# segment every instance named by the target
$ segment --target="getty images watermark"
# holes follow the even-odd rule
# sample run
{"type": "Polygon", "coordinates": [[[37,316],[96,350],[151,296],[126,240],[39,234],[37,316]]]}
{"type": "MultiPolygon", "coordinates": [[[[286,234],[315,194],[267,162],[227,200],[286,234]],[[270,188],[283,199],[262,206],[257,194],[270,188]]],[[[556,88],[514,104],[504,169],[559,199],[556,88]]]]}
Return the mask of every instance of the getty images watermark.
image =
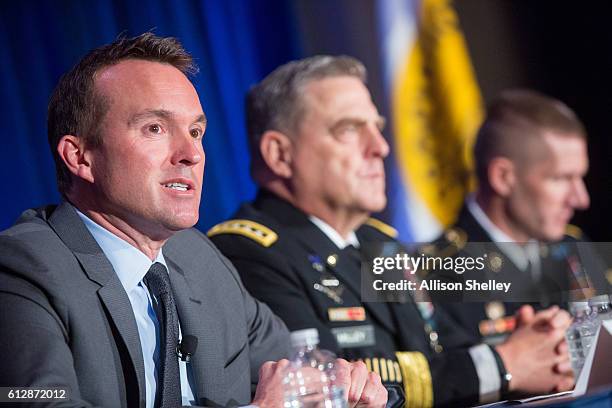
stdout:
{"type": "Polygon", "coordinates": [[[597,253],[610,254],[612,250],[610,243],[561,242],[553,244],[529,243],[520,245],[515,243],[469,242],[458,247],[453,245],[439,246],[413,244],[409,246],[390,242],[365,245],[361,248],[362,258],[361,278],[362,300],[368,302],[406,301],[406,296],[425,301],[432,299],[450,302],[479,302],[498,301],[553,303],[566,301],[572,298],[572,291],[594,290],[598,285],[597,280],[605,280],[610,263],[601,260],[597,253]]]}
{"type": "MultiPolygon", "coordinates": [[[[412,256],[405,253],[399,253],[392,256],[380,256],[372,259],[372,274],[377,275],[389,274],[395,272],[402,272],[409,275],[415,275],[417,271],[444,273],[451,272],[462,276],[465,272],[484,271],[486,267],[485,261],[488,257],[488,253],[477,257],[464,256],[452,257],[429,256],[422,253],[416,256],[412,256]]],[[[417,290],[438,291],[487,291],[496,290],[508,293],[512,284],[511,282],[501,282],[494,279],[483,281],[476,279],[466,279],[462,281],[451,281],[447,279],[412,279],[408,277],[397,281],[388,282],[383,279],[374,279],[372,288],[377,291],[392,291],[417,290]]]]}

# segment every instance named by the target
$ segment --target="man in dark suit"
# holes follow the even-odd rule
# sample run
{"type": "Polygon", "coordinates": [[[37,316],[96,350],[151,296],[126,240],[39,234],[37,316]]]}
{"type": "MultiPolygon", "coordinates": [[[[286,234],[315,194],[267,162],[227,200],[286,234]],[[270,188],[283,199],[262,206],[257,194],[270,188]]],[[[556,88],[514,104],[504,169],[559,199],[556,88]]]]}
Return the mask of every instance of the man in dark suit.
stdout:
{"type": "Polygon", "coordinates": [[[443,313],[436,311],[429,302],[416,303],[410,296],[404,303],[364,302],[361,281],[361,259],[365,248],[385,242],[395,245],[393,228],[369,217],[370,213],[382,210],[386,204],[384,160],[390,149],[381,132],[384,122],[373,103],[365,84],[365,67],[351,57],[317,56],[280,66],[251,90],[247,98],[247,116],[253,178],[261,188],[255,202],[244,204],[231,220],[213,227],[208,234],[223,253],[233,262],[251,293],[268,304],[292,330],[315,326],[320,332],[322,346],[352,360],[362,360],[389,385],[403,384],[407,406],[470,405],[498,398],[507,391],[544,392],[571,385],[558,363],[567,359],[555,351],[568,323],[567,314],[551,309],[534,316],[526,309],[517,335],[497,348],[470,343],[443,313]],[[535,322],[546,324],[547,331],[537,332],[535,322]]]}
{"type": "MultiPolygon", "coordinates": [[[[456,223],[435,242],[433,252],[462,257],[467,254],[488,256],[488,267],[479,280],[495,279],[512,283],[513,292],[503,296],[491,296],[483,302],[468,302],[460,303],[440,301],[439,305],[475,336],[494,342],[506,337],[514,328],[514,315],[521,305],[520,301],[542,306],[590,297],[598,291],[605,294],[611,292],[603,273],[605,269],[591,246],[585,242],[579,229],[568,224],[575,210],[586,209],[589,205],[589,197],[583,180],[588,168],[586,135],[584,127],[573,111],[563,103],[534,91],[514,90],[504,92],[488,106],[486,118],[479,131],[474,150],[478,190],[468,197],[456,223]]],[[[437,271],[432,277],[458,278],[437,271]]],[[[474,279],[474,273],[464,273],[460,279],[474,279]]]]}
{"type": "MultiPolygon", "coordinates": [[[[283,397],[281,381],[288,361],[266,362],[286,356],[288,345],[287,328],[265,305],[253,299],[244,288],[234,268],[201,233],[191,228],[197,222],[204,166],[202,139],[207,123],[197,94],[187,75],[195,70],[191,57],[176,40],[147,33],[93,50],[61,79],[49,103],[48,127],[50,146],[56,162],[58,185],[64,200],[60,205],[26,211],[13,227],[0,234],[0,384],[5,387],[65,388],[63,406],[151,407],[188,405],[225,406],[251,402],[251,384],[259,380],[253,405],[281,406],[283,397]]],[[[352,404],[383,406],[387,395],[378,378],[367,374],[365,368],[338,361],[339,381],[345,385],[352,404]]]]}

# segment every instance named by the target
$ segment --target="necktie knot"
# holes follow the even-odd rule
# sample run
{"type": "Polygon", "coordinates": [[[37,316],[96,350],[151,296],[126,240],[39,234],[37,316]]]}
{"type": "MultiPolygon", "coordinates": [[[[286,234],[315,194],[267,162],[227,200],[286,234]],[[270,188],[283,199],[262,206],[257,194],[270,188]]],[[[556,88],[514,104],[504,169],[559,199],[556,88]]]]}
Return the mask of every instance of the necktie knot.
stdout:
{"type": "Polygon", "coordinates": [[[158,262],[154,262],[151,266],[144,278],[145,283],[150,290],[156,295],[164,295],[171,294],[171,285],[168,272],[165,266],[158,262]]]}

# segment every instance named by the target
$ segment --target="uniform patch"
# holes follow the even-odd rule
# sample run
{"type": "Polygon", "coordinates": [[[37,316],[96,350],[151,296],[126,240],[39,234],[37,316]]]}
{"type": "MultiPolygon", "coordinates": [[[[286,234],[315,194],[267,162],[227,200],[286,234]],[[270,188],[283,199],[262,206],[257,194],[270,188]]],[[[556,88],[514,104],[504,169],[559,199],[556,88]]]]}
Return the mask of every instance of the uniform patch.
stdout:
{"type": "Polygon", "coordinates": [[[374,331],[374,327],[371,325],[365,325],[361,326],[356,326],[332,328],[331,330],[337,341],[339,346],[342,348],[365,347],[370,346],[374,346],[376,343],[374,331]]]}
{"type": "Polygon", "coordinates": [[[328,314],[329,320],[333,322],[346,321],[365,321],[366,317],[365,310],[363,307],[342,307],[338,308],[328,308],[328,314]]]}

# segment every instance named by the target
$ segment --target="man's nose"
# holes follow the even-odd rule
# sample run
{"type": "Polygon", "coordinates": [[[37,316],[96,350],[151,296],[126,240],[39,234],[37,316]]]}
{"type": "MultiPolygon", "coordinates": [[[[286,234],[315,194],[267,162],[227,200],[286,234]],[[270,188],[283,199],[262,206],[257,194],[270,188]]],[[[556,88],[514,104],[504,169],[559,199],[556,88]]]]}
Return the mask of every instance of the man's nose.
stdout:
{"type": "Polygon", "coordinates": [[[583,210],[588,208],[590,204],[590,198],[585,184],[582,178],[576,180],[572,183],[571,202],[572,207],[574,208],[583,210]]]}
{"type": "Polygon", "coordinates": [[[194,138],[188,131],[177,136],[174,141],[173,146],[172,164],[181,164],[189,166],[192,166],[197,164],[203,160],[204,156],[201,139],[194,138]]]}
{"type": "Polygon", "coordinates": [[[367,150],[370,154],[384,158],[389,154],[390,149],[389,145],[384,136],[381,132],[376,126],[372,126],[367,128],[368,136],[368,143],[367,150]]]}

